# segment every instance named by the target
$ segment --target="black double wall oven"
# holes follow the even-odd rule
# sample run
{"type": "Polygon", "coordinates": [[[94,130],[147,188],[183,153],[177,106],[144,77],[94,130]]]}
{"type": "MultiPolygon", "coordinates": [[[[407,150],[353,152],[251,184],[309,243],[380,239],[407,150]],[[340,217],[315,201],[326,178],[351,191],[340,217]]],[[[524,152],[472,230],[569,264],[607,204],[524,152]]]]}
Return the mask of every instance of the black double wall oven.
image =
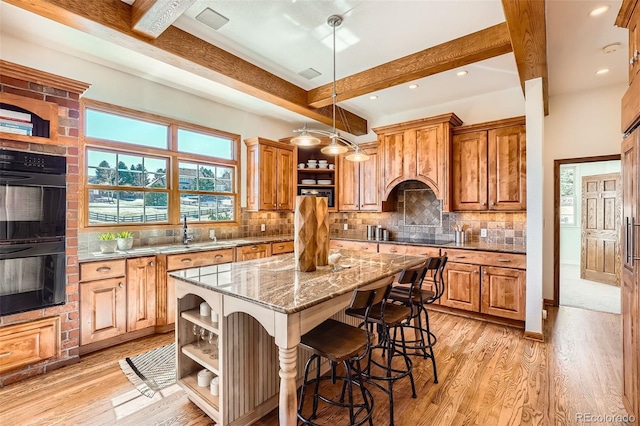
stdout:
{"type": "Polygon", "coordinates": [[[0,149],[0,316],[64,304],[66,299],[65,248],[66,202],[66,161],[65,157],[29,152],[15,151],[0,149]]]}

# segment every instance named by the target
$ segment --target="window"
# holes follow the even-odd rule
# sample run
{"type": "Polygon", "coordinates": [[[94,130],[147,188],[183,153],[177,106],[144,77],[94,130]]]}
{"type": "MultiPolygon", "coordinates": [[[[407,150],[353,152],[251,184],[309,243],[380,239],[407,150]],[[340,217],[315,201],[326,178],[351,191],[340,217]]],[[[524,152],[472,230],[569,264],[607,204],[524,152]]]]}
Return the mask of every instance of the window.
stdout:
{"type": "Polygon", "coordinates": [[[567,226],[576,226],[576,196],[575,185],[576,167],[571,167],[561,166],[560,171],[560,224],[567,226]]]}
{"type": "Polygon", "coordinates": [[[239,143],[239,136],[163,118],[135,112],[85,100],[85,179],[87,207],[84,218],[86,226],[114,225],[179,224],[184,214],[193,222],[215,222],[220,223],[237,222],[238,201],[237,178],[239,143]]]}

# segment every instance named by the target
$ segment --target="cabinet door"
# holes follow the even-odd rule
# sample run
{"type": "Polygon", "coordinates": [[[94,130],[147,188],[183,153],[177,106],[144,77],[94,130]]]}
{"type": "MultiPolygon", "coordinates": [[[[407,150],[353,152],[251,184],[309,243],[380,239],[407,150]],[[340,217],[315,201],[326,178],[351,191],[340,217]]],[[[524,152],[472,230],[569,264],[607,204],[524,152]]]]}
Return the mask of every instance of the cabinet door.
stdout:
{"type": "Polygon", "coordinates": [[[278,210],[294,210],[294,170],[295,170],[293,150],[277,149],[277,165],[276,163],[277,177],[276,182],[277,194],[276,201],[278,210]]]}
{"type": "Polygon", "coordinates": [[[444,198],[444,192],[446,189],[446,180],[448,171],[444,141],[444,125],[443,123],[419,129],[413,131],[416,144],[416,176],[424,181],[434,192],[438,199],[444,198]]]}
{"type": "Polygon", "coordinates": [[[376,149],[364,150],[370,157],[370,159],[359,164],[360,173],[359,178],[359,210],[364,211],[379,211],[381,208],[380,194],[378,182],[381,175],[379,159],[376,149]]]}
{"type": "Polygon", "coordinates": [[[147,257],[127,259],[127,329],[129,332],[142,329],[156,324],[156,275],[155,256],[151,257],[147,257]]]}
{"type": "Polygon", "coordinates": [[[506,127],[488,131],[488,161],[489,165],[488,176],[488,198],[490,210],[503,210],[514,211],[526,209],[526,147],[525,126],[506,127]]]}
{"type": "Polygon", "coordinates": [[[631,84],[640,69],[640,8],[636,7],[630,19],[628,28],[629,32],[629,84],[631,84]]]}
{"type": "Polygon", "coordinates": [[[266,145],[260,145],[259,174],[259,210],[273,210],[277,208],[277,148],[266,145]]]}
{"type": "Polygon", "coordinates": [[[330,248],[333,249],[356,250],[361,250],[376,253],[378,250],[378,243],[373,243],[356,241],[338,240],[330,240],[330,248]]]}
{"type": "Polygon", "coordinates": [[[454,135],[452,153],[453,159],[452,174],[453,210],[462,211],[470,211],[487,210],[487,132],[486,131],[454,135]]]}
{"type": "Polygon", "coordinates": [[[481,293],[481,312],[495,316],[517,320],[525,320],[525,310],[526,272],[521,270],[506,268],[482,266],[481,293]]]}
{"type": "MultiPolygon", "coordinates": [[[[355,211],[359,210],[360,192],[360,163],[351,161],[344,160],[344,156],[340,156],[339,161],[339,166],[338,205],[339,211],[355,211]]],[[[371,159],[364,163],[368,163],[374,159],[371,159]]]]}
{"type": "Polygon", "coordinates": [[[271,244],[258,244],[260,245],[255,245],[236,248],[236,261],[243,261],[263,258],[271,256],[271,244]]]}
{"type": "Polygon", "coordinates": [[[81,327],[80,344],[84,345],[120,335],[125,333],[127,316],[125,278],[121,277],[80,283],[80,305],[81,327]]]}
{"type": "Polygon", "coordinates": [[[405,169],[411,167],[404,162],[415,162],[415,150],[408,154],[405,152],[408,148],[405,139],[405,132],[397,132],[399,133],[381,135],[382,162],[384,172],[382,186],[381,184],[383,195],[388,194],[404,177],[405,169]]]}
{"type": "Polygon", "coordinates": [[[447,263],[445,270],[445,281],[444,285],[445,289],[442,298],[439,300],[441,305],[479,313],[480,307],[480,273],[479,275],[480,266],[474,265],[455,263],[447,263]]]}

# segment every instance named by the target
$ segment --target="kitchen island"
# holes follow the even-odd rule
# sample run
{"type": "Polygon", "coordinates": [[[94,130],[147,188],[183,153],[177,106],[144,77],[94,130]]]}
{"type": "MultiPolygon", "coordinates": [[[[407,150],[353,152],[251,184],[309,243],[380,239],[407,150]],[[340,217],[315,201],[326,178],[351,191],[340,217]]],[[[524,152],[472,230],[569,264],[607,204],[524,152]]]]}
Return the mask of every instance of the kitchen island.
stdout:
{"type": "MultiPolygon", "coordinates": [[[[219,424],[226,425],[248,424],[279,406],[280,425],[297,425],[296,411],[297,403],[296,389],[302,366],[298,365],[298,345],[302,335],[332,316],[339,319],[350,300],[353,290],[372,284],[424,261],[423,257],[414,256],[341,250],[340,270],[333,272],[330,266],[319,267],[315,272],[296,272],[293,254],[238,263],[188,269],[169,274],[174,283],[178,309],[176,315],[176,336],[178,380],[186,391],[190,399],[219,424]],[[218,336],[218,359],[212,359],[197,347],[196,337],[193,333],[194,325],[218,336]],[[219,395],[211,395],[208,388],[197,386],[197,372],[204,367],[212,371],[220,380],[219,395]],[[219,314],[219,323],[214,324],[210,318],[199,315],[199,306],[204,300],[219,314]]],[[[300,358],[307,355],[302,350],[300,358]]]]}

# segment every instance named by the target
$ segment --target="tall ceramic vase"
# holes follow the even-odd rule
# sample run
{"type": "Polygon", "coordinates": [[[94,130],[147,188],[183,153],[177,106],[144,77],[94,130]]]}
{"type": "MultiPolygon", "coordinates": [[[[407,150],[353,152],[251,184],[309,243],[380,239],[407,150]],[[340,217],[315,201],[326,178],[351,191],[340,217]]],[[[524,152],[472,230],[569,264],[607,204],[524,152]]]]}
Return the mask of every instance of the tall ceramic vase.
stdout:
{"type": "Polygon", "coordinates": [[[294,251],[296,266],[296,270],[304,272],[316,271],[316,237],[318,225],[316,214],[316,197],[308,196],[297,196],[294,217],[294,251]]]}
{"type": "Polygon", "coordinates": [[[316,197],[316,204],[317,231],[316,240],[317,246],[316,251],[317,255],[316,262],[317,266],[324,266],[328,265],[329,247],[329,226],[328,203],[328,199],[324,197],[316,197]]]}

